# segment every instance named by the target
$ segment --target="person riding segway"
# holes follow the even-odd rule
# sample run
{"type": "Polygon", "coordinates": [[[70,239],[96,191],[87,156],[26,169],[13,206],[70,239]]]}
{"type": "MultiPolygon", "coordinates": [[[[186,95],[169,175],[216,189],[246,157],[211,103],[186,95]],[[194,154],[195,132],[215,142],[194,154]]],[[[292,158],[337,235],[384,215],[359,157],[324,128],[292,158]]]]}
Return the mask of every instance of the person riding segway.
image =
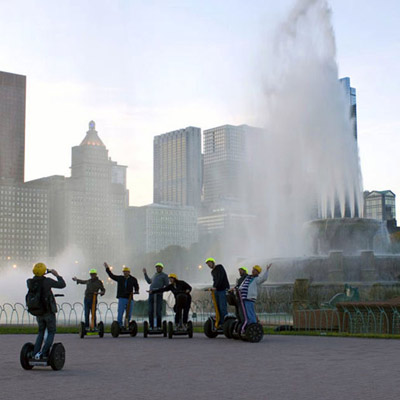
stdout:
{"type": "Polygon", "coordinates": [[[215,316],[210,316],[204,324],[204,334],[209,338],[214,338],[223,333],[223,327],[225,320],[233,318],[228,314],[226,292],[229,288],[229,283],[225,269],[221,264],[216,264],[215,259],[211,258],[207,258],[206,263],[211,270],[211,272],[213,279],[213,288],[208,289],[211,293],[212,301],[215,311],[215,316]]]}
{"type": "Polygon", "coordinates": [[[168,337],[171,338],[175,335],[188,335],[191,339],[193,336],[193,325],[191,321],[188,321],[189,312],[191,303],[191,297],[190,293],[192,288],[189,284],[182,280],[178,280],[177,274],[168,274],[170,284],[163,288],[148,291],[151,294],[162,293],[167,291],[171,291],[175,298],[174,313],[175,311],[175,330],[172,322],[168,322],[168,337]]]}
{"type": "Polygon", "coordinates": [[[66,284],[63,278],[58,274],[56,270],[47,270],[46,265],[42,263],[36,263],[33,268],[34,277],[27,280],[28,292],[26,296],[26,303],[29,313],[37,317],[38,327],[38,335],[35,344],[29,342],[24,344],[20,353],[20,361],[21,365],[24,369],[29,370],[36,366],[50,366],[55,370],[59,370],[63,368],[65,361],[65,349],[62,343],[53,343],[56,331],[56,317],[57,307],[54,296],[51,289],[56,287],[60,289],[65,288],[66,284]],[[57,281],[44,276],[46,273],[50,273],[56,277],[57,281]],[[42,347],[46,329],[48,334],[42,347]]]}
{"type": "Polygon", "coordinates": [[[89,271],[90,279],[86,280],[79,280],[76,276],[71,279],[78,284],[86,284],[86,288],[85,293],[84,302],[85,322],[80,323],[79,335],[82,339],[86,335],[99,335],[99,337],[104,337],[104,325],[101,320],[97,326],[96,319],[96,315],[97,297],[99,293],[102,297],[105,293],[105,289],[102,281],[98,278],[96,269],[92,269],[89,271]],[[91,315],[90,324],[89,321],[89,316],[91,315]]]}
{"type": "Polygon", "coordinates": [[[263,326],[258,322],[255,310],[255,302],[257,298],[259,286],[268,279],[269,271],[272,264],[267,265],[265,273],[261,276],[259,276],[262,270],[260,266],[255,265],[252,270],[252,274],[247,276],[243,281],[240,286],[235,288],[235,292],[239,306],[239,319],[235,323],[231,324],[231,336],[236,339],[240,338],[243,340],[251,342],[259,342],[263,336],[263,326]]]}
{"type": "MultiPolygon", "coordinates": [[[[162,322],[162,317],[163,295],[162,293],[149,293],[148,304],[148,308],[149,322],[144,321],[143,326],[143,331],[145,339],[148,335],[159,334],[163,334],[165,337],[167,334],[167,325],[166,321],[162,322]],[[154,308],[155,310],[156,318],[154,318],[154,308]]],[[[147,274],[146,268],[143,269],[143,271],[146,282],[150,284],[150,291],[165,287],[169,284],[168,275],[163,272],[164,266],[161,262],[155,264],[156,273],[150,278],[147,274]]]]}
{"type": "Polygon", "coordinates": [[[133,338],[137,333],[137,325],[136,321],[130,320],[133,306],[133,294],[139,294],[139,286],[136,278],[130,275],[130,268],[126,267],[123,267],[123,275],[114,275],[111,271],[111,269],[105,261],[104,265],[107,273],[111,279],[117,282],[118,313],[117,321],[114,321],[111,326],[111,333],[113,337],[117,337],[121,334],[130,334],[133,338]],[[124,324],[122,321],[124,311],[125,313],[124,324]]]}

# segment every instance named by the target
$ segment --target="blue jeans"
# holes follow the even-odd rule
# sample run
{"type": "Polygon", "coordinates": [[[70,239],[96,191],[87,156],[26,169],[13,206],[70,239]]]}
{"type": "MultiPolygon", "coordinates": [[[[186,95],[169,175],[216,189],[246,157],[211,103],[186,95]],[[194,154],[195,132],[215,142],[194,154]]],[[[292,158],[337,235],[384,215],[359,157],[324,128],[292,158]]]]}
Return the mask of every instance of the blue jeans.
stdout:
{"type": "MultiPolygon", "coordinates": [[[[129,300],[128,298],[119,298],[118,301],[118,315],[117,320],[120,326],[123,326],[122,318],[125,311],[127,307],[129,300]]],[[[131,316],[134,302],[132,300],[130,305],[129,314],[127,317],[129,323],[131,316]]]]}
{"type": "Polygon", "coordinates": [[[255,303],[252,301],[248,300],[244,300],[244,305],[248,321],[248,324],[257,323],[257,319],[255,311],[255,303]]]}
{"type": "MultiPolygon", "coordinates": [[[[93,297],[89,298],[84,297],[84,303],[85,321],[85,327],[88,328],[89,328],[90,324],[89,318],[91,313],[92,307],[93,297]]],[[[96,327],[96,313],[94,313],[94,327],[96,327]]],[[[96,305],[95,308],[97,305],[96,303],[96,305]]]]}
{"type": "Polygon", "coordinates": [[[222,324],[224,321],[224,319],[227,314],[227,306],[226,291],[224,290],[220,291],[215,291],[216,300],[218,308],[220,315],[220,320],[222,324]]]}
{"type": "Polygon", "coordinates": [[[40,352],[42,345],[46,328],[47,328],[47,337],[44,344],[42,351],[42,357],[48,357],[50,349],[53,343],[56,331],[56,318],[55,314],[49,313],[42,316],[38,316],[37,319],[39,329],[37,338],[34,347],[34,355],[40,352]]]}
{"type": "Polygon", "coordinates": [[[148,311],[149,321],[150,327],[154,328],[154,302],[156,302],[156,316],[157,320],[156,322],[156,326],[160,328],[161,327],[162,313],[162,305],[163,297],[162,293],[157,293],[155,294],[151,293],[150,295],[149,293],[148,304],[148,311]]]}

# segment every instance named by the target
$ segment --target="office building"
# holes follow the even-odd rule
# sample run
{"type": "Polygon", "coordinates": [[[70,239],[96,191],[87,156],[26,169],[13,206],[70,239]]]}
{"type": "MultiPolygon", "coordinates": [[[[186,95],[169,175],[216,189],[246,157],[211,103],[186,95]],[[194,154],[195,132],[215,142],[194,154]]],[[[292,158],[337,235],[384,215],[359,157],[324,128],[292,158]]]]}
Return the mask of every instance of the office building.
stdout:
{"type": "Polygon", "coordinates": [[[201,144],[201,132],[200,128],[192,127],[182,129],[159,135],[154,137],[154,203],[187,206],[199,207],[201,203],[202,177],[201,144]]]}
{"type": "Polygon", "coordinates": [[[48,196],[47,191],[42,189],[29,187],[21,183],[17,183],[12,179],[6,180],[2,179],[0,182],[0,265],[17,267],[19,263],[33,262],[46,259],[48,255],[49,247],[49,219],[48,196]]]}
{"type": "Polygon", "coordinates": [[[0,169],[0,179],[10,179],[22,183],[24,180],[25,139],[25,113],[26,91],[26,76],[3,72],[0,72],[0,169]]]}
{"type": "Polygon", "coordinates": [[[127,247],[131,252],[131,257],[135,255],[157,252],[171,245],[175,245],[188,248],[192,244],[198,242],[197,210],[191,206],[174,206],[162,204],[151,204],[140,207],[129,207],[127,211],[127,247]]]}
{"type": "Polygon", "coordinates": [[[357,131],[357,112],[356,93],[356,89],[350,86],[350,80],[349,76],[344,78],[340,79],[340,83],[341,83],[345,92],[346,98],[348,102],[350,110],[350,116],[352,120],[354,136],[357,141],[358,134],[357,131]]]}

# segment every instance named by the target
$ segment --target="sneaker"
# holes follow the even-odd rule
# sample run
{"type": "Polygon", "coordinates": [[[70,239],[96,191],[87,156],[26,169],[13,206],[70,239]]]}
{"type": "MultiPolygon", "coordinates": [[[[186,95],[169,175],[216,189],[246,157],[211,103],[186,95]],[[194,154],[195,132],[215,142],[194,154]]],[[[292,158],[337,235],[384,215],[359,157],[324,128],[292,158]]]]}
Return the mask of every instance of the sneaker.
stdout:
{"type": "Polygon", "coordinates": [[[187,323],[184,323],[183,325],[183,329],[186,330],[187,330],[187,323]]]}
{"type": "Polygon", "coordinates": [[[39,352],[35,354],[34,357],[35,360],[41,360],[42,356],[42,354],[43,353],[39,352]]]}

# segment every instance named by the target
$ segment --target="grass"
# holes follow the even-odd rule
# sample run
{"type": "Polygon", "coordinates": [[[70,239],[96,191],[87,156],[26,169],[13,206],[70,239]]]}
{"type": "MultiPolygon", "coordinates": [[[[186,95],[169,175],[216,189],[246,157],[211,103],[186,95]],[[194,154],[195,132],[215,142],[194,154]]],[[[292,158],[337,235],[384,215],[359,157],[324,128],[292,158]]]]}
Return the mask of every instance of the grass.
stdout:
{"type": "MultiPolygon", "coordinates": [[[[333,332],[307,331],[284,331],[276,332],[272,327],[264,327],[264,333],[269,335],[304,336],[313,336],[336,337],[368,338],[381,339],[400,339],[400,335],[384,334],[375,334],[371,333],[363,334],[357,334],[333,332]]],[[[0,327],[0,334],[37,334],[37,326],[32,326],[4,325],[0,327]]],[[[62,334],[78,334],[78,327],[72,326],[57,326],[57,333],[62,334]]],[[[194,326],[194,333],[203,333],[203,326],[194,326]]],[[[143,333],[143,327],[139,323],[138,329],[138,333],[143,333]]],[[[110,333],[110,326],[106,326],[105,333],[110,333]]]]}

